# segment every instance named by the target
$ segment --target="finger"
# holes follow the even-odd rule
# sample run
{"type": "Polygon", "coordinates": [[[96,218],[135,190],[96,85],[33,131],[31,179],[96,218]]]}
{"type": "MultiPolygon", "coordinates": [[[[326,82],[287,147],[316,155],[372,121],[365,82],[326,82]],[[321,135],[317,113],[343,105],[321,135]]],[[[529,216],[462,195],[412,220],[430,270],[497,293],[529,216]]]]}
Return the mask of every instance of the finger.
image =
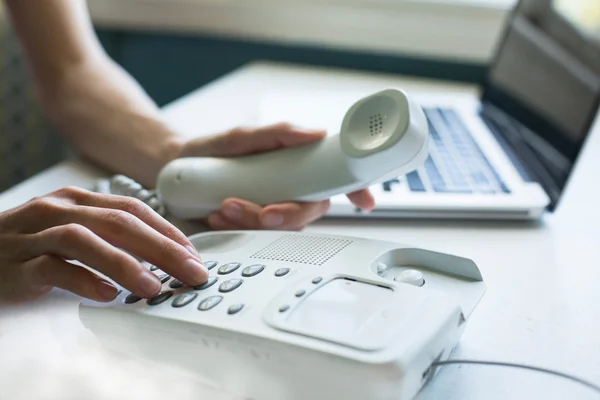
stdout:
{"type": "Polygon", "coordinates": [[[124,196],[94,193],[77,187],[68,187],[55,191],[50,195],[32,200],[26,206],[19,215],[22,233],[35,233],[54,226],[73,222],[72,217],[74,208],[78,206],[86,206],[104,208],[124,211],[133,215],[150,227],[167,238],[176,242],[183,246],[200,261],[202,261],[196,250],[183,233],[151,209],[148,205],[137,199],[124,196]]]}
{"type": "Polygon", "coordinates": [[[208,274],[206,267],[183,246],[176,242],[164,236],[144,223],[134,215],[120,210],[81,206],[76,206],[70,216],[70,222],[85,226],[108,243],[125,250],[147,261],[172,276],[191,286],[199,285],[207,280],[208,274]]]}
{"type": "Polygon", "coordinates": [[[239,199],[233,198],[223,200],[219,214],[221,220],[228,226],[235,226],[239,229],[257,229],[261,228],[261,224],[259,220],[259,215],[262,209],[262,207],[254,203],[239,199]]]}
{"type": "Polygon", "coordinates": [[[22,269],[29,287],[33,292],[37,292],[36,288],[55,287],[69,291],[83,297],[102,302],[112,301],[117,296],[118,290],[114,285],[84,268],[65,261],[57,257],[48,255],[44,255],[29,261],[23,265],[22,269]]]}
{"type": "Polygon", "coordinates": [[[326,136],[326,131],[322,130],[310,130],[297,127],[284,123],[280,123],[257,128],[237,128],[222,134],[206,138],[199,138],[188,143],[181,156],[230,156],[243,155],[264,152],[275,150],[280,148],[296,146],[306,144],[320,140],[326,136]]]}
{"type": "Polygon", "coordinates": [[[232,223],[225,218],[222,213],[217,211],[210,214],[207,219],[208,224],[211,229],[220,231],[227,230],[237,230],[241,229],[239,226],[232,223]]]}
{"type": "Polygon", "coordinates": [[[330,206],[330,202],[327,200],[324,201],[307,203],[289,203],[275,204],[264,207],[259,214],[259,220],[263,228],[274,229],[282,229],[289,230],[304,226],[322,217],[328,210],[330,206]]]}
{"type": "Polygon", "coordinates": [[[302,229],[307,224],[322,216],[327,210],[329,206],[329,201],[310,203],[285,203],[268,206],[264,208],[256,204],[236,198],[231,198],[224,201],[219,212],[215,213],[209,220],[212,225],[217,226],[222,230],[241,229],[271,229],[294,230],[302,229]]]}
{"type": "Polygon", "coordinates": [[[109,208],[124,211],[135,216],[144,223],[161,234],[185,247],[189,252],[200,259],[200,256],[187,237],[178,229],[153,210],[150,206],[138,199],[126,196],[107,194],[101,194],[74,188],[65,189],[68,195],[75,198],[78,205],[102,208],[109,208]]]}
{"type": "Polygon", "coordinates": [[[375,206],[375,200],[371,192],[367,189],[363,189],[358,191],[347,194],[348,199],[357,207],[366,210],[372,210],[375,206]]]}
{"type": "MultiPolygon", "coordinates": [[[[148,270],[132,256],[116,248],[97,236],[90,230],[83,226],[75,224],[70,224],[50,228],[28,237],[33,257],[38,258],[45,255],[50,255],[71,260],[76,260],[89,267],[100,272],[137,295],[148,298],[156,295],[160,292],[161,284],[157,276],[148,270]]],[[[43,275],[48,282],[49,276],[43,275]]],[[[81,272],[76,275],[81,277],[81,272]]],[[[61,271],[67,271],[64,267],[61,271]]]]}

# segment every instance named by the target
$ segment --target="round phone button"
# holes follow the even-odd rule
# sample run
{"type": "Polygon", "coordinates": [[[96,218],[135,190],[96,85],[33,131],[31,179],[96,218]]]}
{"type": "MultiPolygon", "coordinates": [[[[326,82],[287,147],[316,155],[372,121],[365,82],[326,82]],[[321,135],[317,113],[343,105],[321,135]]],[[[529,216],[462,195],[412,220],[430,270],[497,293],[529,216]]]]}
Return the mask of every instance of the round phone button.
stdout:
{"type": "Polygon", "coordinates": [[[422,272],[412,269],[407,269],[398,274],[394,279],[395,281],[410,284],[416,286],[424,286],[425,280],[422,272]]]}

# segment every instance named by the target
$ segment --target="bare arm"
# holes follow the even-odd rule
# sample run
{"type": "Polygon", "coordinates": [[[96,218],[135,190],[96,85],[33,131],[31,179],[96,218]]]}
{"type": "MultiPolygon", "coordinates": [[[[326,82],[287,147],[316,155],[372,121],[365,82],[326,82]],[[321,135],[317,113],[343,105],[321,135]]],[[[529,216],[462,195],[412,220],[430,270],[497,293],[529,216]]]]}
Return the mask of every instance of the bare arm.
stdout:
{"type": "Polygon", "coordinates": [[[9,14],[22,43],[33,72],[42,103],[48,115],[68,141],[83,155],[108,168],[128,175],[149,187],[154,186],[157,173],[162,166],[180,153],[183,142],[176,133],[171,131],[161,120],[158,108],[134,80],[106,55],[95,35],[84,0],[49,0],[39,1],[5,0],[9,14]]]}
{"type": "MultiPolygon", "coordinates": [[[[165,163],[180,156],[230,156],[271,151],[284,147],[300,145],[324,137],[325,132],[317,131],[310,132],[285,125],[248,129],[235,129],[206,138],[202,137],[186,141],[163,122],[156,106],[134,80],[105,54],[94,33],[84,0],[5,0],[29,58],[43,103],[50,117],[65,136],[82,154],[104,166],[131,177],[147,187],[154,187],[158,173],[165,163]]],[[[323,215],[328,207],[328,202],[261,205],[249,203],[243,199],[234,199],[225,202],[207,221],[214,229],[260,229],[264,228],[299,229],[323,215]]],[[[357,207],[369,209],[374,207],[374,200],[367,189],[347,195],[357,207]]]]}

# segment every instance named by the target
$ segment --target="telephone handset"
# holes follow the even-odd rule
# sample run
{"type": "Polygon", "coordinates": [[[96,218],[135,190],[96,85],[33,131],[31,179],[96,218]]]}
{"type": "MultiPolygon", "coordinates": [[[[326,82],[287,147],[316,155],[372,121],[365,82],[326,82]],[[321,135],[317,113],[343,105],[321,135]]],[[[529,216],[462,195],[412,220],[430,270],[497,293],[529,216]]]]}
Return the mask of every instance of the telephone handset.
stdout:
{"type": "MultiPolygon", "coordinates": [[[[209,280],[200,286],[188,287],[166,275],[161,293],[153,299],[141,299],[124,289],[113,302],[103,304],[84,299],[79,308],[81,320],[108,348],[135,358],[174,365],[192,371],[200,379],[236,395],[257,400],[311,399],[380,400],[411,399],[435,373],[432,363],[446,360],[459,341],[470,315],[486,289],[478,268],[471,260],[393,242],[345,236],[275,231],[200,232],[189,239],[202,255],[210,272],[209,280]]],[[[157,274],[164,275],[162,271],[146,265],[157,274]]]]}
{"type": "Polygon", "coordinates": [[[328,199],[336,195],[350,193],[414,171],[424,163],[429,153],[429,126],[422,108],[404,91],[396,89],[386,89],[357,100],[348,110],[341,123],[340,132],[325,138],[315,143],[263,153],[236,157],[189,157],[176,159],[164,166],[158,175],[155,192],[149,192],[120,176],[109,185],[112,192],[120,192],[140,198],[161,213],[167,212],[171,217],[183,220],[199,219],[218,209],[224,199],[234,196],[262,205],[290,201],[315,201],[328,199]]]}

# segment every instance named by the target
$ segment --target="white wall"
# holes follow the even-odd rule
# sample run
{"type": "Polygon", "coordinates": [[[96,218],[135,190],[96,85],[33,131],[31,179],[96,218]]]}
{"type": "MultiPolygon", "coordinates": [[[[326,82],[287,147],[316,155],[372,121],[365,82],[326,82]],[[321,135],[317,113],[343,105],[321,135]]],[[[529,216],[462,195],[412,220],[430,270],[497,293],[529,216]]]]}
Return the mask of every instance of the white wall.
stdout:
{"type": "Polygon", "coordinates": [[[288,43],[306,44],[353,50],[380,51],[425,57],[484,63],[489,60],[508,12],[516,0],[237,0],[88,0],[93,19],[97,25],[116,27],[163,29],[179,32],[220,34],[225,36],[288,43]]]}

